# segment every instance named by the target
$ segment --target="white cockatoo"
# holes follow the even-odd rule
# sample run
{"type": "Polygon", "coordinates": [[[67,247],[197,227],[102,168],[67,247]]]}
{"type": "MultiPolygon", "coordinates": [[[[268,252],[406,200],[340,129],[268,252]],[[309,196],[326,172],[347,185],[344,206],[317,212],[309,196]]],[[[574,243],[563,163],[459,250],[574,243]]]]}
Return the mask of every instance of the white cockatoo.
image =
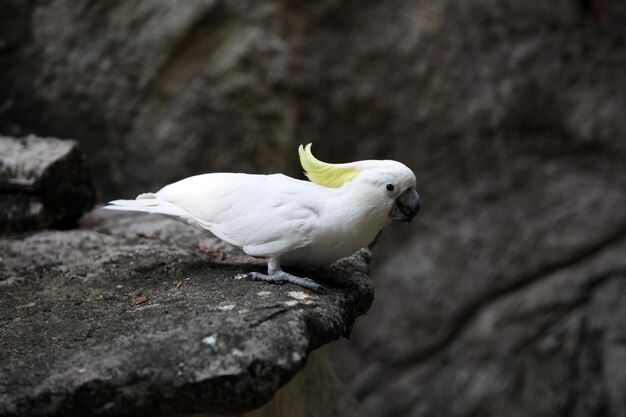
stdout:
{"type": "Polygon", "coordinates": [[[369,160],[340,164],[325,163],[314,157],[310,145],[299,147],[300,162],[310,182],[296,179],[281,174],[259,175],[236,173],[215,173],[193,176],[166,186],[156,193],[141,194],[134,200],[112,200],[105,209],[137,211],[160,214],[210,232],[219,238],[241,249],[250,256],[268,258],[268,273],[251,272],[249,278],[274,282],[289,282],[317,291],[324,289],[311,279],[292,275],[281,269],[281,263],[308,268],[320,267],[352,254],[373,241],[389,219],[410,222],[419,210],[419,198],[415,189],[416,181],[414,173],[402,163],[391,160],[369,160]]]}

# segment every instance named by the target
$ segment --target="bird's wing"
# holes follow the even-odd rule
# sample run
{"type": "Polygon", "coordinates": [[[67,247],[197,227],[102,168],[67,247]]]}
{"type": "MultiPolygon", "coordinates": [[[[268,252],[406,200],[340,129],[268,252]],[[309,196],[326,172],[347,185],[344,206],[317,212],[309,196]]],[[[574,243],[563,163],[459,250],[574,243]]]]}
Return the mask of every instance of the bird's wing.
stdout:
{"type": "Polygon", "coordinates": [[[276,256],[308,245],[311,241],[311,233],[316,226],[323,201],[315,195],[316,189],[310,183],[293,179],[282,175],[257,175],[222,173],[216,173],[191,177],[165,187],[156,194],[159,199],[173,203],[187,212],[203,227],[222,239],[241,248],[250,255],[267,257],[276,256]]]}

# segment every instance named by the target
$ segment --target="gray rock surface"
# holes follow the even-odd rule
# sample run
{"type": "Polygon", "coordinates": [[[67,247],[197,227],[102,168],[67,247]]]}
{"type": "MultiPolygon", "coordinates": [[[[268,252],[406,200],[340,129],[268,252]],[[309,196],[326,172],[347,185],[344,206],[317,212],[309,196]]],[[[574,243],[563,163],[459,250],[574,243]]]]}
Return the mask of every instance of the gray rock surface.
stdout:
{"type": "Polygon", "coordinates": [[[57,227],[74,225],[81,216],[92,208],[95,202],[95,193],[89,173],[85,169],[83,161],[84,157],[78,148],[76,141],[30,136],[24,138],[0,137],[0,233],[5,232],[44,229],[51,226],[57,227]]]}
{"type": "Polygon", "coordinates": [[[160,217],[96,212],[85,219],[82,230],[48,231],[0,238],[0,322],[0,416],[36,415],[49,416],[190,414],[220,411],[232,413],[250,410],[268,402],[279,388],[303,367],[311,351],[343,335],[348,335],[356,317],[366,312],[373,299],[373,288],[367,276],[368,253],[364,250],[312,276],[322,281],[330,292],[323,296],[292,285],[277,285],[245,280],[245,272],[265,268],[259,261],[239,254],[236,250],[189,227],[160,217]]]}
{"type": "Polygon", "coordinates": [[[55,0],[44,2],[8,2],[16,30],[0,29],[10,47],[0,51],[0,132],[16,135],[31,133],[79,138],[90,157],[102,198],[131,197],[191,174],[218,170],[299,173],[295,151],[298,144],[313,141],[319,158],[339,162],[367,158],[389,158],[404,161],[416,171],[423,208],[413,225],[387,229],[375,249],[371,274],[377,285],[377,300],[367,318],[359,322],[351,340],[336,353],[356,392],[374,416],[552,416],[556,415],[623,416],[624,388],[622,298],[610,299],[620,288],[624,257],[608,255],[622,250],[626,221],[626,118],[626,2],[619,0],[524,2],[512,0],[398,0],[383,2],[197,1],[106,2],[55,0]],[[493,317],[501,317],[492,327],[486,326],[493,317]]]}

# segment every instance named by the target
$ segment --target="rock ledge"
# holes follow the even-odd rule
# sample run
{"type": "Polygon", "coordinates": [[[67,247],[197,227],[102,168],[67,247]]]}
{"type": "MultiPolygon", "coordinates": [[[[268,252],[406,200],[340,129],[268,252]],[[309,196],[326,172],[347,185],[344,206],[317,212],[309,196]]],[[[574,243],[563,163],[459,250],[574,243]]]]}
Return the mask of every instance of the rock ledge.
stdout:
{"type": "Polygon", "coordinates": [[[349,333],[355,318],[367,311],[373,299],[373,287],[367,276],[369,253],[364,250],[311,276],[325,284],[329,294],[319,295],[293,285],[274,285],[240,278],[244,273],[264,268],[255,260],[244,256],[220,242],[186,226],[156,216],[95,212],[86,217],[80,230],[39,232],[0,238],[0,357],[0,416],[150,415],[203,412],[239,413],[265,404],[275,392],[303,367],[311,350],[349,333]]]}

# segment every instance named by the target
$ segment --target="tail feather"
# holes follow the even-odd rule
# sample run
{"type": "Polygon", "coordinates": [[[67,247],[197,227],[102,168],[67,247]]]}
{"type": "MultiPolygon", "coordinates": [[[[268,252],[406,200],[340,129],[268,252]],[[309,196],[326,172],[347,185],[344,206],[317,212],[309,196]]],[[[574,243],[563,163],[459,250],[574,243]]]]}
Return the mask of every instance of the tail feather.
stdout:
{"type": "Polygon", "coordinates": [[[149,198],[148,194],[141,194],[137,200],[115,200],[108,203],[109,205],[103,207],[104,209],[126,211],[135,211],[159,214],[174,218],[178,220],[182,220],[186,221],[190,217],[189,213],[172,203],[167,201],[159,200],[153,193],[149,198]]]}
{"type": "Polygon", "coordinates": [[[119,200],[115,200],[108,203],[110,205],[118,206],[122,206],[127,208],[136,207],[143,207],[158,206],[163,203],[168,203],[157,199],[153,199],[147,200],[148,199],[138,200],[125,200],[121,199],[119,200]]]}
{"type": "Polygon", "coordinates": [[[210,222],[201,220],[195,217],[185,210],[175,204],[158,198],[155,194],[148,193],[138,195],[137,200],[115,200],[108,203],[109,205],[102,207],[105,209],[111,210],[144,212],[149,213],[158,214],[190,225],[199,229],[211,231],[211,226],[210,222]]]}

